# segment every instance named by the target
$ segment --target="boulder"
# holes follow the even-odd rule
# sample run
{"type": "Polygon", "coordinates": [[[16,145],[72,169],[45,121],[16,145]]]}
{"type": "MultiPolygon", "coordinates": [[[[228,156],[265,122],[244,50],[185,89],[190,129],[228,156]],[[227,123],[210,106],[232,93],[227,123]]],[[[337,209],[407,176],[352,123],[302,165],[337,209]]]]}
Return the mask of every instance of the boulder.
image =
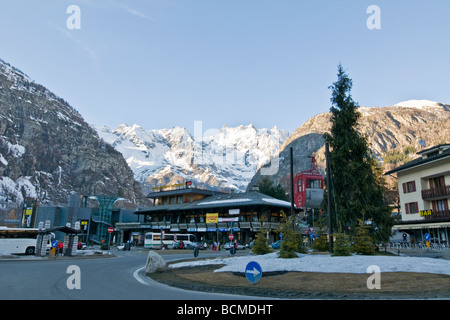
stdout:
{"type": "Polygon", "coordinates": [[[157,253],[153,251],[150,251],[148,255],[147,260],[145,271],[145,274],[151,274],[153,273],[162,271],[166,267],[166,263],[163,257],[157,253]]]}

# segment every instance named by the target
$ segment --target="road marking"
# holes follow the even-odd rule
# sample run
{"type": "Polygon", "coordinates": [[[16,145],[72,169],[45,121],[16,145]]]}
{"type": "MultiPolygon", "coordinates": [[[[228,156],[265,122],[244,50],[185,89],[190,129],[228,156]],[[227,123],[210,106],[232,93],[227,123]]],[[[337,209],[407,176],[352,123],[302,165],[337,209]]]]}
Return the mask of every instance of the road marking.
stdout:
{"type": "Polygon", "coordinates": [[[145,268],[146,267],[142,267],[140,268],[135,271],[134,271],[133,275],[136,280],[142,284],[146,285],[150,285],[148,283],[139,276],[139,272],[145,268]]]}

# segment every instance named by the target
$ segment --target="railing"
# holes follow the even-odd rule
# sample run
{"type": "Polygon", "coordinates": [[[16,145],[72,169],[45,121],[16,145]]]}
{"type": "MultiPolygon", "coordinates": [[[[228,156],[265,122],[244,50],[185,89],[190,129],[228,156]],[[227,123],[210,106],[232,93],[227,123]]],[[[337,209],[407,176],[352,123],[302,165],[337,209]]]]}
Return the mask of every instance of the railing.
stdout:
{"type": "Polygon", "coordinates": [[[388,245],[390,249],[418,249],[439,250],[445,250],[449,249],[449,245],[447,242],[435,243],[436,242],[430,243],[429,247],[423,242],[412,243],[410,242],[392,242],[388,245]]]}
{"type": "Polygon", "coordinates": [[[440,187],[424,190],[422,190],[422,198],[423,200],[427,200],[435,198],[450,196],[450,186],[442,186],[444,187],[440,187]]]}
{"type": "Polygon", "coordinates": [[[440,211],[434,211],[429,215],[425,216],[425,220],[445,220],[450,219],[450,210],[444,210],[440,211]]]}

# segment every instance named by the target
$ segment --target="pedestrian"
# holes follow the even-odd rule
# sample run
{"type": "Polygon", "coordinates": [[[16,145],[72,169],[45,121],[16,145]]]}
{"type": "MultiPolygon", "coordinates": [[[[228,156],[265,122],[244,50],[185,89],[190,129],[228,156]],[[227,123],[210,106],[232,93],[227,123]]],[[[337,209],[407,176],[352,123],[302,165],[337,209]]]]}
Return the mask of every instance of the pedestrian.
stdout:
{"type": "Polygon", "coordinates": [[[63,242],[59,241],[57,247],[58,247],[59,255],[62,256],[63,254],[63,242]]]}

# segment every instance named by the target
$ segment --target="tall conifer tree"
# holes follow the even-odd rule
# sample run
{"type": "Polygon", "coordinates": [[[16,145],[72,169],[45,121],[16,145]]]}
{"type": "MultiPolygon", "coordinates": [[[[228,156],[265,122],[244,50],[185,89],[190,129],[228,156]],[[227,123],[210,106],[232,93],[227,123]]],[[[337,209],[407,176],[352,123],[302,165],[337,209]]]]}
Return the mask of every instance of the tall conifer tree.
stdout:
{"type": "Polygon", "coordinates": [[[346,232],[354,230],[358,220],[371,221],[373,234],[377,240],[385,241],[390,237],[393,220],[390,216],[390,207],[384,204],[383,187],[375,173],[376,162],[369,148],[366,138],[358,132],[357,124],[360,114],[357,110],[359,106],[354,102],[350,93],[352,86],[352,81],[345,72],[342,65],[338,65],[338,80],[329,87],[332,91],[331,103],[332,125],[330,134],[325,134],[324,138],[330,145],[330,161],[332,184],[332,203],[335,207],[335,230],[346,232]]]}

